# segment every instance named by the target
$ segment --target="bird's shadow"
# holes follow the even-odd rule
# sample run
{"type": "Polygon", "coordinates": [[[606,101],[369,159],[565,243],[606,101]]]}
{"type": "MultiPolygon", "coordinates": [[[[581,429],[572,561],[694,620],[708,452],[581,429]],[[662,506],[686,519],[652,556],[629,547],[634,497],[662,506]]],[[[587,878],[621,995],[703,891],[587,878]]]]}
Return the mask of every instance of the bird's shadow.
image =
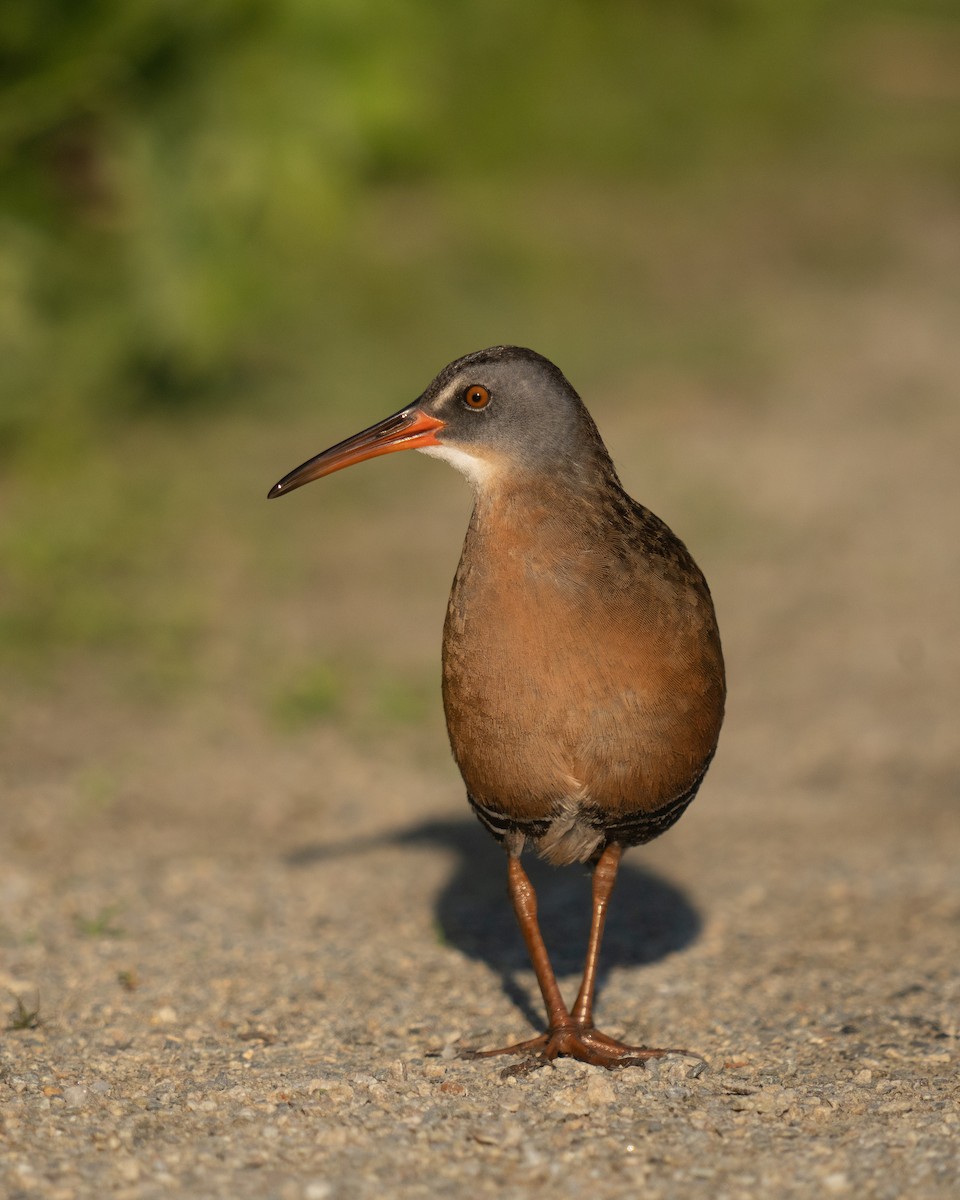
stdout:
{"type": "MultiPolygon", "coordinates": [[[[402,830],[352,842],[303,846],[285,856],[289,866],[305,867],[382,846],[432,845],[456,852],[455,868],[436,899],[436,921],[446,943],[491,967],[500,977],[505,992],[535,1028],[543,1022],[539,1001],[518,978],[531,966],[506,893],[506,856],[474,819],[432,819],[402,830]]],[[[622,863],[608,913],[598,973],[598,993],[613,968],[651,964],[690,945],[699,935],[702,925],[700,915],[683,891],[651,870],[628,862],[622,863]]],[[[528,854],[523,861],[537,894],[540,923],[557,977],[578,975],[582,970],[591,912],[590,870],[586,867],[553,868],[528,854]]]]}

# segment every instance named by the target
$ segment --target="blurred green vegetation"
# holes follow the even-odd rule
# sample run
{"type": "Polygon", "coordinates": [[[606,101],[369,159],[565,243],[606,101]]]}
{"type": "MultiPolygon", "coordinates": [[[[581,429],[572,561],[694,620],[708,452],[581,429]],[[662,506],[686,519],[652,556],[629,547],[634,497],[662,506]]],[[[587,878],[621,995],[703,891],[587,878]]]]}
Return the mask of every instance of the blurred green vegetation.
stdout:
{"type": "Polygon", "coordinates": [[[313,663],[297,678],[290,680],[276,698],[274,705],[274,715],[277,722],[282,728],[295,729],[319,719],[329,718],[338,714],[342,707],[343,682],[336,671],[328,663],[313,663]]]}
{"type": "Polygon", "coordinates": [[[82,936],[92,938],[121,938],[125,936],[125,930],[115,922],[120,912],[120,905],[110,905],[101,909],[92,917],[87,917],[80,914],[75,914],[74,921],[76,932],[82,936]]]}
{"type": "MultiPolygon", "coordinates": [[[[594,380],[641,361],[704,363],[741,381],[762,368],[763,351],[736,310],[690,272],[717,205],[729,212],[769,185],[772,205],[802,181],[830,180],[855,175],[861,182],[834,237],[799,232],[792,249],[810,270],[866,272],[883,249],[867,214],[873,196],[904,181],[956,190],[960,19],[948,0],[597,0],[463,5],[434,0],[208,0],[0,1],[0,640],[2,663],[42,679],[73,653],[92,654],[148,696],[175,693],[207,671],[231,679],[232,656],[213,636],[226,614],[264,602],[261,570],[297,583],[265,517],[235,512],[269,484],[263,450],[273,436],[278,474],[293,464],[267,426],[370,396],[363,418],[397,407],[450,357],[496,340],[526,341],[594,380]]],[[[337,715],[342,699],[321,647],[316,667],[297,666],[265,686],[263,705],[289,725],[337,715]]],[[[380,707],[400,723],[421,714],[421,680],[384,684],[380,707]]],[[[248,655],[268,660],[276,644],[241,622],[248,655]]],[[[339,436],[343,427],[314,416],[311,428],[339,436]]]]}

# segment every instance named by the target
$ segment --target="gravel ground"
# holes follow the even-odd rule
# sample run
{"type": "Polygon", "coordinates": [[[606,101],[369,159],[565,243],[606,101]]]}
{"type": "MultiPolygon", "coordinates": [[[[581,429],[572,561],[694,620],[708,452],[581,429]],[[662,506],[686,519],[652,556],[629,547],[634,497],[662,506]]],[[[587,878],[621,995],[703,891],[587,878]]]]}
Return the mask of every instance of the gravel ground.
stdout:
{"type": "MultiPolygon", "coordinates": [[[[1,724],[0,984],[6,991],[0,1074],[3,1195],[20,1198],[224,1196],[317,1200],[384,1195],[712,1196],[955,1197],[960,1176],[958,1053],[960,890],[956,714],[960,700],[955,379],[960,375],[955,288],[925,308],[920,271],[894,307],[866,296],[853,312],[812,297],[822,343],[808,360],[799,340],[765,412],[724,413],[693,397],[676,415],[652,414],[663,453],[649,491],[625,469],[628,484],[670,519],[682,506],[669,481],[698,477],[724,498],[716,522],[732,532],[701,557],[714,586],[730,663],[731,705],[720,754],[700,797],[671,834],[628,858],[613,903],[597,1015],[609,1033],[702,1053],[612,1074],[566,1061],[523,1078],[501,1078],[499,1061],[464,1061],[459,1050],[525,1036],[541,1020],[535,985],[506,904],[502,855],[468,814],[453,765],[386,738],[364,744],[336,729],[279,737],[237,703],[217,712],[131,713],[93,679],[6,707],[1,724]],[[113,785],[102,788],[89,763],[109,763],[113,785]]],[[[583,872],[536,870],[546,937],[569,989],[581,964],[589,882],[583,872]]],[[[604,427],[621,463],[642,463],[645,428],[627,411],[604,427]]],[[[949,257],[932,240],[926,266],[950,279],[949,257]]]]}
{"type": "MultiPolygon", "coordinates": [[[[520,1079],[501,1079],[499,1063],[463,1061],[458,1050],[517,1038],[538,1018],[534,982],[505,909],[500,852],[432,788],[420,799],[399,766],[392,771],[409,797],[409,822],[378,835],[333,818],[338,835],[357,838],[350,852],[295,836],[280,837],[251,815],[246,833],[182,820],[161,828],[102,829],[86,851],[38,846],[41,812],[3,886],[4,924],[24,932],[4,957],[16,973],[4,982],[30,1006],[39,991],[41,1024],[6,1034],[2,1054],[4,1169],[9,1197],[212,1195],[300,1197],[457,1194],[632,1195],[788,1195],[951,1196],[960,1166],[956,941],[960,902],[956,837],[937,805],[859,809],[839,819],[813,800],[801,814],[773,817],[716,796],[670,840],[627,862],[612,915],[599,1017],[615,1034],[699,1050],[707,1065],[680,1057],[612,1074],[567,1061],[520,1079]]],[[[588,879],[541,871],[543,917],[561,969],[573,983],[582,944],[588,879]]],[[[358,794],[370,782],[356,763],[358,794]]]]}

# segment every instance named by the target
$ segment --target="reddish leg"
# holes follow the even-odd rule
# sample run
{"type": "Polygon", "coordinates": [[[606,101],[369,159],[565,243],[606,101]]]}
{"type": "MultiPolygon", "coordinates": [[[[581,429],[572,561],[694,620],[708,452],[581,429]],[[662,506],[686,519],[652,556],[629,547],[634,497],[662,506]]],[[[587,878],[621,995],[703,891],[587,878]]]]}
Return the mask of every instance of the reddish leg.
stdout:
{"type": "Polygon", "coordinates": [[[495,1050],[471,1052],[470,1057],[480,1057],[539,1050],[546,1052],[551,1034],[562,1029],[573,1031],[573,1022],[560,993],[538,922],[536,893],[517,855],[511,854],[508,860],[508,891],[537,979],[547,1012],[549,1033],[495,1050]]]}
{"type": "Polygon", "coordinates": [[[611,843],[602,853],[594,869],[592,880],[593,911],[583,978],[573,1011],[573,1017],[576,1024],[582,1028],[593,1028],[592,1011],[600,950],[610,897],[615,883],[623,848],[618,843],[611,843]]]}
{"type": "Polygon", "coordinates": [[[505,1070],[504,1075],[521,1074],[546,1064],[561,1055],[610,1069],[645,1064],[646,1060],[673,1053],[684,1054],[689,1052],[627,1045],[594,1030],[592,1014],[599,954],[609,901],[616,878],[622,851],[620,844],[612,843],[601,854],[593,874],[593,912],[583,979],[572,1013],[567,1009],[559,990],[538,923],[535,892],[517,856],[511,854],[508,865],[508,883],[510,896],[544,1000],[548,1019],[548,1030],[544,1035],[499,1049],[472,1053],[470,1057],[486,1057],[491,1055],[530,1053],[532,1058],[505,1070]]]}

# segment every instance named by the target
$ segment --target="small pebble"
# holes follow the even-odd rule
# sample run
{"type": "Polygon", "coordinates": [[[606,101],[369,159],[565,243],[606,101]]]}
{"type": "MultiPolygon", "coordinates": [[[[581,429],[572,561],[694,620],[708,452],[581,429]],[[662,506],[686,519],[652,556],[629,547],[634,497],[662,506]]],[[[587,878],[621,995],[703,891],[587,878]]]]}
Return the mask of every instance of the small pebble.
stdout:
{"type": "Polygon", "coordinates": [[[79,1084],[66,1087],[63,1091],[63,1099],[67,1106],[73,1108],[84,1107],[88,1101],[89,1097],[88,1089],[84,1086],[79,1084]]]}
{"type": "Polygon", "coordinates": [[[617,1101],[617,1093],[607,1074],[596,1071],[589,1079],[586,1086],[586,1094],[589,1104],[593,1106],[603,1106],[613,1104],[617,1101]]]}

